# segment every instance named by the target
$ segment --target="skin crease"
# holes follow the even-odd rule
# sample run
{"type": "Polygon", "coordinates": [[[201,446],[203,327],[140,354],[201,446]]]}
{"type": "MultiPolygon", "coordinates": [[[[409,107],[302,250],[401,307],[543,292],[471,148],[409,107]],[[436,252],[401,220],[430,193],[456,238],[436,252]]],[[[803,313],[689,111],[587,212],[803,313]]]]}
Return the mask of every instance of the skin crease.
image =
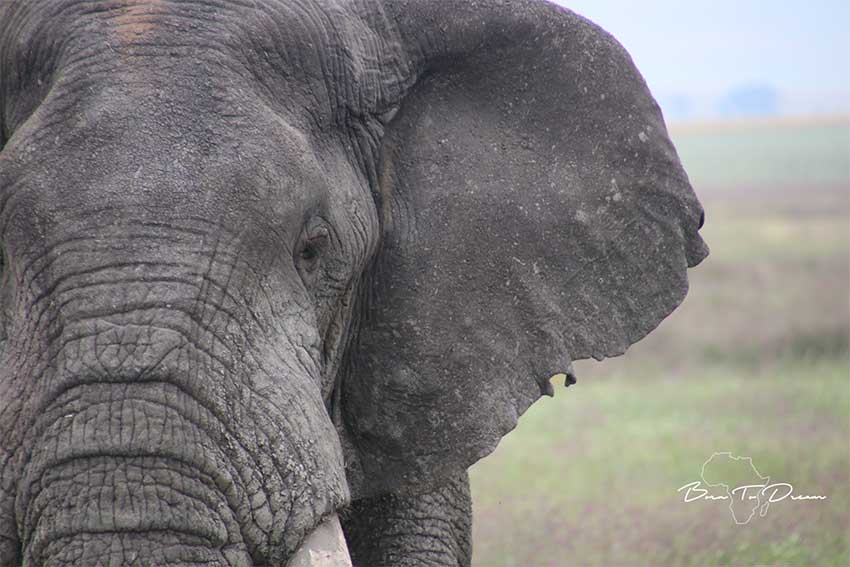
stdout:
{"type": "Polygon", "coordinates": [[[702,212],[668,139],[658,109],[624,50],[586,21],[539,1],[458,3],[449,17],[443,2],[160,0],[0,0],[0,243],[3,253],[0,325],[0,565],[285,565],[314,528],[339,512],[355,566],[469,565],[471,508],[466,468],[493,449],[527,406],[551,388],[547,379],[574,358],[614,356],[648,332],[682,300],[687,289],[685,270],[708,254],[697,234],[702,212]]]}

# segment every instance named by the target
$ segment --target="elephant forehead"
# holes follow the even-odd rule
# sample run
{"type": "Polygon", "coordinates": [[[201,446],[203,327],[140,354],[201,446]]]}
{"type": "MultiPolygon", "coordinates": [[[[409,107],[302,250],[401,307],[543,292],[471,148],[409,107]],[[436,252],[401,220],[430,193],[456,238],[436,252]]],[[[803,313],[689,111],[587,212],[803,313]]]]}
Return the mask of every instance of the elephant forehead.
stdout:
{"type": "MultiPolygon", "coordinates": [[[[80,30],[83,23],[86,32],[95,32],[104,27],[91,26],[91,22],[99,22],[108,26],[122,28],[129,38],[133,34],[156,33],[169,28],[180,19],[194,20],[194,25],[187,25],[175,31],[190,32],[213,28],[222,31],[221,24],[229,24],[233,32],[240,26],[244,27],[266,22],[287,28],[278,32],[278,39],[309,33],[314,43],[323,44],[331,37],[322,37],[322,32],[333,33],[331,18],[342,11],[342,3],[333,1],[304,0],[296,2],[289,0],[254,0],[250,2],[231,0],[220,0],[212,2],[190,2],[183,0],[118,0],[96,4],[88,0],[45,0],[38,2],[4,0],[0,5],[6,21],[15,20],[16,26],[9,26],[9,30],[24,35],[52,30],[80,30]]],[[[262,27],[252,27],[252,32],[262,31],[262,27]]]]}
{"type": "MultiPolygon", "coordinates": [[[[216,70],[229,70],[243,76],[250,75],[273,87],[275,80],[307,82],[312,92],[319,84],[333,91],[353,74],[359,74],[365,60],[376,59],[361,37],[367,28],[342,2],[273,0],[198,2],[166,0],[122,0],[94,5],[84,0],[49,0],[44,2],[0,2],[0,37],[17,67],[28,70],[37,67],[55,69],[85,63],[89,73],[120,67],[124,71],[161,69],[171,77],[187,75],[179,65],[187,60],[197,66],[201,61],[214,62],[216,70]],[[114,67],[108,64],[110,60],[120,64],[114,67]]],[[[208,74],[214,69],[209,66],[203,70],[208,74]]]]}

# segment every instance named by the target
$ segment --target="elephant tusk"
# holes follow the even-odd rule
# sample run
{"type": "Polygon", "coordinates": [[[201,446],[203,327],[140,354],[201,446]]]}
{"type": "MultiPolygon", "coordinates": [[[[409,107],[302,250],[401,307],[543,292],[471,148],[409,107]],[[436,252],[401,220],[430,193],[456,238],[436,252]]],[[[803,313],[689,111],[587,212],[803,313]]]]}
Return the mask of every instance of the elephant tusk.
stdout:
{"type": "Polygon", "coordinates": [[[353,567],[343,532],[337,514],[328,518],[310,533],[301,544],[296,552],[287,564],[287,567],[353,567]]]}

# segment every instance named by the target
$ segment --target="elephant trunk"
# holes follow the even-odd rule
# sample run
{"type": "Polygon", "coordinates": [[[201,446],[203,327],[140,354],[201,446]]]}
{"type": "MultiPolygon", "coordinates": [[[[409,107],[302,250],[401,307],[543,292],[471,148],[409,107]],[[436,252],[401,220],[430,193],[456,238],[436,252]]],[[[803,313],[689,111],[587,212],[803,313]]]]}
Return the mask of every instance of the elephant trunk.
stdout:
{"type": "MultiPolygon", "coordinates": [[[[248,496],[239,486],[244,481],[207,431],[214,420],[207,411],[178,388],[159,382],[116,385],[92,384],[67,390],[44,414],[50,424],[43,433],[43,443],[33,452],[16,504],[25,547],[22,552],[23,565],[58,566],[98,564],[121,565],[173,565],[202,564],[241,566],[268,564],[269,555],[251,531],[264,514],[260,492],[248,496]],[[243,502],[257,504],[257,508],[246,507],[243,502]]],[[[304,538],[299,549],[289,555],[288,567],[343,567],[352,563],[337,515],[332,515],[304,538]]]]}
{"type": "Polygon", "coordinates": [[[116,384],[87,384],[67,390],[44,412],[47,425],[27,467],[15,505],[22,534],[24,565],[145,564],[168,565],[208,562],[213,564],[252,565],[251,552],[242,531],[246,510],[240,510],[237,474],[209,432],[214,420],[207,411],[178,388],[163,382],[116,384]]]}
{"type": "MultiPolygon", "coordinates": [[[[11,392],[12,405],[0,414],[0,430],[10,433],[0,448],[0,520],[13,515],[22,565],[138,565],[207,564],[227,565],[284,564],[314,527],[349,500],[339,444],[314,440],[335,438],[306,346],[311,344],[305,322],[285,327],[262,317],[252,294],[250,276],[222,246],[215,253],[195,252],[205,265],[184,253],[179,261],[162,260],[166,251],[154,249],[159,258],[136,262],[141,255],[122,251],[122,261],[102,255],[69,252],[56,257],[37,288],[44,291],[27,298],[29,315],[5,347],[5,364],[0,365],[0,387],[11,392]],[[300,350],[291,346],[293,333],[300,350]]],[[[265,301],[286,301],[267,294],[257,294],[265,301]]]]}
{"type": "Polygon", "coordinates": [[[221,320],[203,316],[209,312],[237,314],[236,297],[219,283],[214,262],[205,280],[200,278],[204,266],[187,250],[181,265],[165,246],[154,247],[144,234],[134,240],[98,239],[91,245],[48,254],[54,258],[41,273],[43,292],[32,299],[26,336],[44,339],[38,361],[26,361],[23,341],[9,345],[10,355],[21,361],[20,379],[31,420],[22,436],[14,514],[19,528],[23,564],[132,564],[135,556],[145,564],[169,565],[205,561],[251,565],[250,555],[260,553],[266,538],[252,518],[249,491],[256,493],[256,508],[270,510],[259,482],[243,479],[249,458],[231,433],[232,424],[227,424],[225,382],[243,379],[231,353],[248,342],[244,334],[226,333],[221,320]]]}

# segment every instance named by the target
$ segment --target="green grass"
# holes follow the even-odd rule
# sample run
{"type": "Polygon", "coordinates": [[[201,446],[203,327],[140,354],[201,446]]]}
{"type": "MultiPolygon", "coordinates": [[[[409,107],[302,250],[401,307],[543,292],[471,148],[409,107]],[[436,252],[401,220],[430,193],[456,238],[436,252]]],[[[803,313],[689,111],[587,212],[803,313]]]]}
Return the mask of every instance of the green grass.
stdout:
{"type": "Polygon", "coordinates": [[[475,565],[482,567],[524,565],[670,565],[675,566],[850,565],[850,193],[850,122],[746,125],[686,130],[673,133],[708,214],[703,234],[713,251],[707,262],[691,272],[691,291],[683,306],[625,356],[600,363],[578,362],[579,384],[533,406],[493,454],[473,467],[475,565]],[[801,493],[828,495],[828,501],[772,503],[766,515],[736,526],[725,501],[683,503],[678,487],[698,479],[703,462],[718,450],[751,457],[760,473],[793,485],[801,493]],[[715,161],[738,160],[719,173],[715,161]],[[786,163],[796,163],[791,180],[785,179],[786,163]]]}
{"type": "Polygon", "coordinates": [[[849,405],[846,360],[818,361],[800,359],[758,371],[733,365],[711,365],[680,375],[638,371],[582,382],[580,386],[539,403],[523,417],[518,431],[504,440],[495,454],[473,469],[477,565],[757,565],[847,565],[848,487],[850,464],[846,453],[849,405]],[[765,516],[743,526],[735,525],[725,502],[684,502],[676,489],[699,478],[701,466],[717,450],[751,457],[762,475],[793,484],[800,492],[828,495],[827,502],[774,503],[765,516]]]}

